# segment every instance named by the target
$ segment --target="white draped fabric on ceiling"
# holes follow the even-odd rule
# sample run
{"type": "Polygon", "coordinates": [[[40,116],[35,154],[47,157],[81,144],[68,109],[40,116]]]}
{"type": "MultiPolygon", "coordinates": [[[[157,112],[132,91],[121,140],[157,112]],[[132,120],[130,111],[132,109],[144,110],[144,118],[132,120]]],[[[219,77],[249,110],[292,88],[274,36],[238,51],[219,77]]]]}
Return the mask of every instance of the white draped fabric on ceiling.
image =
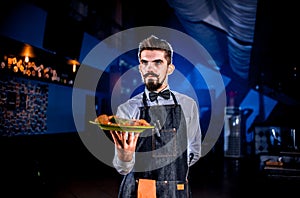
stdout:
{"type": "Polygon", "coordinates": [[[208,51],[214,59],[218,67],[222,69],[222,66],[229,65],[234,73],[244,79],[248,79],[251,53],[254,36],[255,24],[256,20],[257,0],[176,0],[167,0],[171,8],[173,8],[176,15],[187,33],[201,43],[208,51]]]}

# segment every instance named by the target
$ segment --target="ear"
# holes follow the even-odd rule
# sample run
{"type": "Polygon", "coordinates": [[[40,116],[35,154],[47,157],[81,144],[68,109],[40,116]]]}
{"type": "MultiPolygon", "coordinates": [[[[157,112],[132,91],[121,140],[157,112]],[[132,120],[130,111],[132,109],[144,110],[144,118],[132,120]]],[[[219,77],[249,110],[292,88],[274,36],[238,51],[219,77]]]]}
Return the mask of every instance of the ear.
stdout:
{"type": "Polygon", "coordinates": [[[172,74],[173,70],[174,72],[175,66],[173,64],[169,64],[171,65],[168,65],[167,72],[168,74],[172,74]]]}

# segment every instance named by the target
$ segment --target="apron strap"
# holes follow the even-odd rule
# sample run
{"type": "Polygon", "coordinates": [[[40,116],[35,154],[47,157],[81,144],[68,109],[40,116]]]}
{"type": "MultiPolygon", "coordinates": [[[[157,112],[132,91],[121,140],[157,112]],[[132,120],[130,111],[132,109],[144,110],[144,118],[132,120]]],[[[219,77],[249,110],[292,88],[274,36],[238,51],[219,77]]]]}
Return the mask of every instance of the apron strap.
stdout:
{"type": "Polygon", "coordinates": [[[178,105],[178,103],[175,96],[173,92],[171,92],[172,97],[175,104],[176,105],[178,105]]]}
{"type": "Polygon", "coordinates": [[[146,98],[147,99],[146,93],[144,91],[143,96],[143,100],[142,98],[144,106],[145,107],[149,106],[148,105],[147,102],[146,98]]]}

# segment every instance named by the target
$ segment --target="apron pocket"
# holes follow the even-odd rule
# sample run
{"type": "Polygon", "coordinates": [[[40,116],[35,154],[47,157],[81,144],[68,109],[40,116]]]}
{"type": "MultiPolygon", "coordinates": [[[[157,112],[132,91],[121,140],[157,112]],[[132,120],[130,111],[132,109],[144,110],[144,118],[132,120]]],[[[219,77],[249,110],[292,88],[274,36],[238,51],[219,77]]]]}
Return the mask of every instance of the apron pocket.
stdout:
{"type": "Polygon", "coordinates": [[[152,148],[154,152],[153,152],[152,156],[155,157],[168,157],[173,156],[173,157],[177,155],[176,150],[177,152],[176,145],[176,129],[171,129],[169,130],[160,130],[159,133],[160,133],[159,137],[154,135],[153,134],[152,144],[152,148]]]}
{"type": "Polygon", "coordinates": [[[138,182],[138,190],[137,197],[140,198],[156,198],[156,184],[155,180],[147,179],[139,179],[138,182]]]}

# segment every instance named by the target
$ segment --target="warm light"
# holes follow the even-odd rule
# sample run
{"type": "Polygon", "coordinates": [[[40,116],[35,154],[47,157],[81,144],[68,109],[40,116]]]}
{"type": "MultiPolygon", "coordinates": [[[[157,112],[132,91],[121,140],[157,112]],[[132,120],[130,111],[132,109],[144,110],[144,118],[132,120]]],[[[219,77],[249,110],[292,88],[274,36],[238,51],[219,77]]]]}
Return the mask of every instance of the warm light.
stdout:
{"type": "MultiPolygon", "coordinates": [[[[31,57],[35,57],[33,50],[33,47],[27,44],[25,44],[21,53],[21,57],[22,56],[26,57],[24,58],[29,57],[27,58],[31,57]]],[[[28,60],[29,62],[29,59],[28,60]]],[[[25,61],[26,63],[26,60],[25,61]]]]}
{"type": "Polygon", "coordinates": [[[72,69],[73,67],[72,71],[75,73],[77,69],[77,65],[78,66],[81,64],[76,60],[74,60],[70,59],[69,61],[68,59],[68,64],[72,65],[72,69]]]}
{"type": "Polygon", "coordinates": [[[76,70],[76,64],[73,64],[73,71],[75,74],[76,70]]]}
{"type": "Polygon", "coordinates": [[[29,57],[27,56],[25,56],[25,62],[28,63],[29,61],[29,57]]]}

